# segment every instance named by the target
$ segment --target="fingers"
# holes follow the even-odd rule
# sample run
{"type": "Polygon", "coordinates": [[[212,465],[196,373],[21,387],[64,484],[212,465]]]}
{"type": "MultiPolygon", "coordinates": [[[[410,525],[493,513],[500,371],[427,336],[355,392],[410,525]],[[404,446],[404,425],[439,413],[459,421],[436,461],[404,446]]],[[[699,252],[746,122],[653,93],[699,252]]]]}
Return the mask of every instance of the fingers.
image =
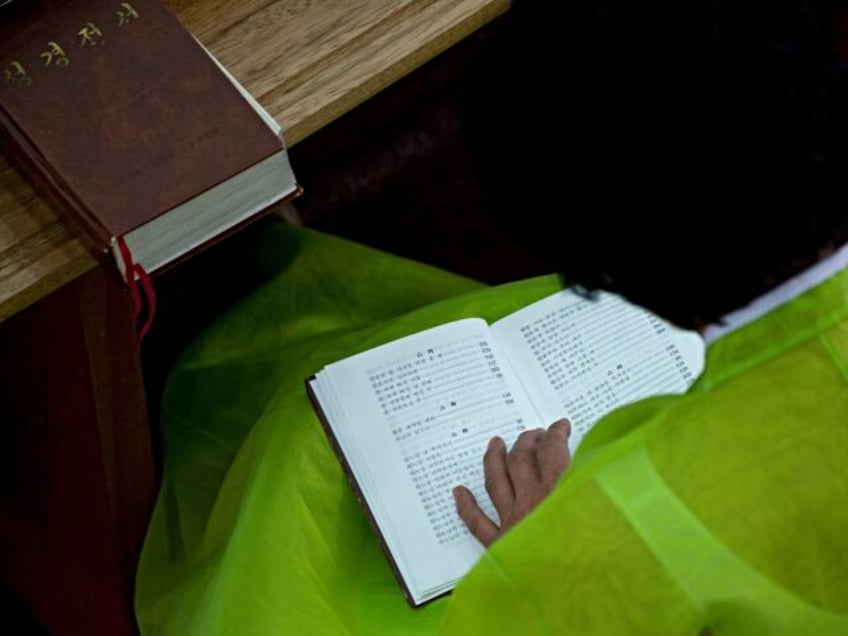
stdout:
{"type": "Polygon", "coordinates": [[[537,443],[544,434],[544,429],[540,428],[522,432],[516,440],[507,457],[507,466],[509,475],[511,479],[516,499],[524,499],[528,492],[534,489],[540,478],[540,473],[536,450],[537,443]]]}
{"type": "Polygon", "coordinates": [[[567,467],[570,461],[570,453],[568,447],[568,440],[571,430],[570,422],[566,419],[561,419],[552,424],[538,441],[537,450],[541,480],[545,484],[552,486],[567,467]]]}
{"type": "Polygon", "coordinates": [[[483,459],[485,482],[486,489],[501,519],[505,518],[506,512],[512,508],[515,496],[513,485],[507,467],[507,455],[505,443],[500,437],[494,437],[489,443],[483,459]]]}
{"type": "Polygon", "coordinates": [[[453,493],[458,513],[472,535],[487,547],[499,536],[499,528],[483,511],[478,505],[474,496],[467,488],[460,486],[453,489],[453,493]]]}
{"type": "Polygon", "coordinates": [[[472,535],[487,547],[505,531],[531,511],[551,490],[570,462],[568,440],[571,430],[570,422],[564,418],[553,423],[548,429],[540,428],[521,432],[508,454],[504,440],[496,436],[490,441],[484,456],[485,487],[500,517],[500,526],[490,519],[480,507],[471,491],[461,485],[453,490],[458,513],[472,535]]]}

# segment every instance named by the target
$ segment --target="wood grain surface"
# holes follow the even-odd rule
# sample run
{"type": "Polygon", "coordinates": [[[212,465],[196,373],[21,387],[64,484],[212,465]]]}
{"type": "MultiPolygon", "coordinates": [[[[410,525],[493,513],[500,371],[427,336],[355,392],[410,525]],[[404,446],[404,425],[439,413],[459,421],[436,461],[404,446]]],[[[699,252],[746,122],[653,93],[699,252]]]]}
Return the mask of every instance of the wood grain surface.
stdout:
{"type": "MultiPolygon", "coordinates": [[[[229,70],[283,126],[286,143],[291,146],[359,104],[507,10],[510,0],[255,0],[165,0],[183,23],[229,70]]],[[[95,266],[95,261],[4,158],[0,157],[0,322],[95,266]]]]}

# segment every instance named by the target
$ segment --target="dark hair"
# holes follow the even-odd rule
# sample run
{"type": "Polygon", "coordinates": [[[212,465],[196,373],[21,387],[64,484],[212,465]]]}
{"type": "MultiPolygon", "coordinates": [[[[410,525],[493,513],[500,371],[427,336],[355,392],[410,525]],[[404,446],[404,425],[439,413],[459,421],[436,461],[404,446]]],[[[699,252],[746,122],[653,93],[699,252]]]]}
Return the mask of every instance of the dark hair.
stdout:
{"type": "Polygon", "coordinates": [[[481,180],[497,206],[502,222],[547,256],[570,284],[614,290],[680,324],[707,322],[753,298],[797,266],[814,261],[821,246],[846,240],[846,176],[848,172],[848,80],[835,33],[837,7],[832,3],[727,0],[682,2],[667,0],[573,0],[569,2],[515,1],[508,13],[504,43],[471,93],[464,125],[481,180]]]}

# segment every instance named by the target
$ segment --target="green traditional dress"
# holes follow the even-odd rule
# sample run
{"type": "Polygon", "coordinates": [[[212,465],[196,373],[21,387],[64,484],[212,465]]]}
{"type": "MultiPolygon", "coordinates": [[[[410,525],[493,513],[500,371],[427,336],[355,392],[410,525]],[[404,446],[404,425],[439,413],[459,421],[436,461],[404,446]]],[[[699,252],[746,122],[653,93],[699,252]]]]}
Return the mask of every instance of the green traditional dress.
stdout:
{"type": "Polygon", "coordinates": [[[143,634],[528,634],[848,634],[848,271],[843,271],[787,304],[710,346],[705,373],[685,396],[653,398],[621,409],[601,420],[584,440],[571,466],[550,498],[488,550],[454,593],[416,610],[408,608],[305,395],[303,379],[331,361],[444,321],[474,315],[495,319],[559,289],[554,275],[488,288],[467,279],[311,231],[278,224],[263,233],[258,251],[271,279],[220,319],[187,350],[172,373],[163,403],[165,458],[163,482],[140,562],[135,602],[143,634]]]}

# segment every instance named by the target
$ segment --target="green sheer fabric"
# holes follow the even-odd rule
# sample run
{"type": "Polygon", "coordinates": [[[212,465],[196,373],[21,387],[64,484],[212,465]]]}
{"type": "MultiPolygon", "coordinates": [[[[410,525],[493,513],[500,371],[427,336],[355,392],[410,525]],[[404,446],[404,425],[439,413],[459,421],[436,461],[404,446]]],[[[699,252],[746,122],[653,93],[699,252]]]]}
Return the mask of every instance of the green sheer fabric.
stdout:
{"type": "Polygon", "coordinates": [[[413,611],[406,604],[305,396],[303,380],[327,362],[450,319],[476,315],[492,320],[557,290],[557,278],[550,276],[489,288],[464,278],[308,230],[278,224],[265,231],[257,254],[270,276],[268,282],[221,318],[185,352],[170,378],[163,404],[165,460],[163,481],[139,566],[136,597],[137,614],[143,634],[565,633],[588,634],[764,634],[848,634],[848,277],[845,272],[710,348],[706,372],[686,396],[650,399],[610,414],[586,437],[568,473],[548,500],[489,550],[453,594],[413,611]]]}

